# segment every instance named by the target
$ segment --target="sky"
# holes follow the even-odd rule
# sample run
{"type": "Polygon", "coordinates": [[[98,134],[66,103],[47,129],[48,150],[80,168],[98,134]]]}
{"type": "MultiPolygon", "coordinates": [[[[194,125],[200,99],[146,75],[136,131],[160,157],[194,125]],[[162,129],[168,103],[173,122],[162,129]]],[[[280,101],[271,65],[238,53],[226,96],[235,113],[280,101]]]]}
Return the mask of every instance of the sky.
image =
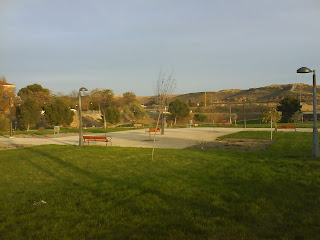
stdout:
{"type": "Polygon", "coordinates": [[[67,93],[85,86],[90,90],[97,88],[112,89],[116,95],[130,91],[139,96],[149,96],[155,94],[155,84],[161,71],[166,76],[172,73],[176,83],[173,94],[183,94],[192,92],[219,91],[225,89],[247,89],[275,84],[304,83],[311,84],[312,76],[302,76],[295,71],[300,67],[305,66],[320,72],[320,0],[145,0],[0,0],[0,76],[5,76],[8,82],[16,85],[18,90],[30,84],[38,83],[56,93],[60,92],[67,93]]]}

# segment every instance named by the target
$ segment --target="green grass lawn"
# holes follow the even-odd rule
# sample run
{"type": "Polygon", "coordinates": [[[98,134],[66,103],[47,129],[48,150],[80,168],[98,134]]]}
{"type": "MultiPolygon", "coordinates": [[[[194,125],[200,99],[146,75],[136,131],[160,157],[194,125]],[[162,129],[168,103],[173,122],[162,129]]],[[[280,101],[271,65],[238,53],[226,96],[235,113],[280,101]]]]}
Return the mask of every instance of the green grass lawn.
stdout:
{"type": "MultiPolygon", "coordinates": [[[[270,149],[263,151],[245,152],[229,151],[156,149],[154,163],[150,162],[151,149],[89,146],[80,147],[72,146],[41,146],[0,152],[0,239],[283,239],[320,239],[320,160],[311,159],[311,133],[280,132],[275,135],[276,142],[270,149]],[[44,205],[32,205],[41,200],[47,201],[44,205]]],[[[259,133],[262,138],[268,138],[269,132],[244,132],[231,135],[231,137],[258,138],[259,133]]]]}

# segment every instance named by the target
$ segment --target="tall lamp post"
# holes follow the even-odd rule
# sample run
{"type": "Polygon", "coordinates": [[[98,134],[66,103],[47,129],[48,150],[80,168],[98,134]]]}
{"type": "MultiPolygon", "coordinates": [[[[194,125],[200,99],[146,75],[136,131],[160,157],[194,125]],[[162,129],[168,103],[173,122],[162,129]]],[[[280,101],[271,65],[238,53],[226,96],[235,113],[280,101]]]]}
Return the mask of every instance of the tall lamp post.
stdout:
{"type": "Polygon", "coordinates": [[[9,99],[9,103],[10,115],[10,137],[13,138],[13,132],[12,117],[12,113],[11,100],[10,96],[6,95],[4,95],[3,98],[8,99],[9,99]]]}
{"type": "Polygon", "coordinates": [[[244,99],[242,100],[243,104],[243,114],[244,126],[242,127],[246,128],[246,118],[245,105],[246,99],[244,99]]]}
{"type": "Polygon", "coordinates": [[[297,70],[297,73],[313,73],[313,132],[312,151],[312,157],[318,157],[319,155],[319,142],[318,138],[317,121],[317,104],[316,85],[316,75],[315,70],[310,70],[310,69],[306,67],[302,67],[297,70]]]}
{"type": "Polygon", "coordinates": [[[229,121],[232,125],[232,114],[231,103],[230,99],[228,99],[229,103],[229,121]]]}
{"type": "Polygon", "coordinates": [[[88,91],[88,89],[87,89],[83,87],[79,89],[79,145],[80,147],[83,146],[83,136],[82,125],[82,121],[81,110],[82,112],[81,105],[82,107],[81,102],[81,92],[88,91]]]}

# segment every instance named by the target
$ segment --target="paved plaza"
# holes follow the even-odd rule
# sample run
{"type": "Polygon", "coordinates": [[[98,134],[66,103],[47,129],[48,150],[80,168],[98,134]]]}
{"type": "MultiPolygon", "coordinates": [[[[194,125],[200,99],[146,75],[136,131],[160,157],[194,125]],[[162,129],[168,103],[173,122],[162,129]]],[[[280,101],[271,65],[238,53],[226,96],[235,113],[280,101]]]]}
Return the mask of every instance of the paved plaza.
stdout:
{"type": "MultiPolygon", "coordinates": [[[[196,128],[169,128],[165,129],[165,135],[156,134],[155,148],[168,148],[183,149],[204,142],[215,141],[218,137],[229,134],[241,131],[267,131],[271,129],[263,128],[252,128],[248,129],[234,128],[202,128],[200,127],[196,128]]],[[[78,145],[79,137],[77,134],[59,134],[61,135],[34,137],[24,137],[8,138],[8,136],[0,136],[0,144],[13,145],[44,145],[48,144],[71,145],[78,145]]],[[[154,133],[149,134],[145,132],[145,129],[138,129],[134,130],[107,133],[107,136],[112,137],[112,146],[131,147],[136,147],[153,148],[153,139],[154,133]]],[[[95,133],[85,133],[84,135],[104,136],[104,133],[93,134],[95,133]]],[[[95,143],[90,142],[90,145],[99,145],[103,146],[106,144],[101,142],[95,143]]],[[[311,132],[313,129],[308,129],[297,129],[297,131],[304,131],[311,132]]],[[[282,132],[287,130],[281,130],[282,132]]]]}

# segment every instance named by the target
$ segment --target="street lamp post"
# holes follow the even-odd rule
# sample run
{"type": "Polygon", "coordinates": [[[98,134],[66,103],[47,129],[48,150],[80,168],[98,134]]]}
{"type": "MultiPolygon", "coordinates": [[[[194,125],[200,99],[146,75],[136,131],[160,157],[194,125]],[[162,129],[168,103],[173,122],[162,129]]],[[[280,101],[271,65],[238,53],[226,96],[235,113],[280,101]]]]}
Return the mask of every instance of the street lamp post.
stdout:
{"type": "Polygon", "coordinates": [[[12,113],[11,100],[10,96],[6,95],[4,95],[3,98],[8,99],[9,99],[9,103],[10,115],[10,137],[13,138],[13,132],[12,117],[12,113]]]}
{"type": "Polygon", "coordinates": [[[88,91],[88,89],[87,89],[83,87],[79,89],[79,145],[80,147],[83,146],[83,136],[82,125],[81,106],[82,106],[81,103],[81,92],[86,91],[88,91]]]}
{"type": "Polygon", "coordinates": [[[228,99],[229,101],[229,121],[232,125],[232,114],[231,103],[230,99],[228,99]]]}
{"type": "Polygon", "coordinates": [[[313,132],[312,151],[312,157],[318,157],[319,155],[319,143],[317,125],[317,104],[316,85],[316,75],[315,70],[310,70],[310,69],[306,67],[302,67],[297,70],[297,73],[313,73],[313,132]]]}
{"type": "Polygon", "coordinates": [[[242,127],[246,128],[246,118],[245,105],[246,99],[244,99],[242,100],[243,104],[243,114],[244,126],[242,127]]]}

